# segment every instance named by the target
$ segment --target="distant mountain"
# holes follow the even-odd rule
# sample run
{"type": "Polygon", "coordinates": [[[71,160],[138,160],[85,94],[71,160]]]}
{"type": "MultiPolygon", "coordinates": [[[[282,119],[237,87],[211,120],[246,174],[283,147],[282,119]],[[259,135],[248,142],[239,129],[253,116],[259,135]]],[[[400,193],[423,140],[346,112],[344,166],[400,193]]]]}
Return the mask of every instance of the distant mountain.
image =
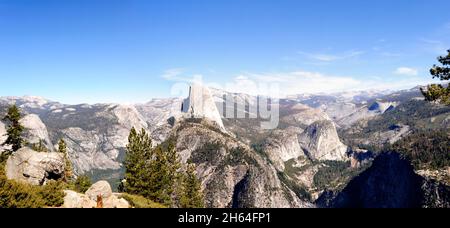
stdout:
{"type": "MultiPolygon", "coordinates": [[[[23,124],[27,129],[25,136],[28,142],[35,143],[42,139],[49,150],[54,152],[59,138],[64,138],[68,145],[69,155],[77,174],[88,174],[96,180],[107,179],[115,188],[123,173],[123,162],[128,135],[131,128],[144,129],[149,132],[155,145],[174,139],[177,150],[184,163],[193,162],[198,166],[197,173],[201,178],[210,207],[313,207],[314,200],[321,198],[326,189],[338,192],[368,167],[377,155],[372,149],[397,142],[420,128],[437,129],[450,129],[450,108],[423,101],[418,87],[409,90],[360,92],[328,94],[310,94],[290,96],[279,100],[279,123],[276,129],[261,129],[261,122],[268,121],[251,110],[258,110],[258,97],[240,93],[232,93],[212,88],[205,90],[196,87],[186,99],[172,98],[151,100],[147,103],[131,105],[111,104],[90,104],[67,105],[37,97],[0,97],[0,115],[4,115],[9,105],[17,104],[24,113],[23,124]],[[240,101],[241,106],[226,107],[225,97],[240,101]],[[245,114],[246,118],[226,118],[231,110],[245,114]],[[204,97],[209,102],[201,103],[195,97],[204,97]]],[[[0,143],[5,140],[5,125],[0,120],[0,143]]]]}

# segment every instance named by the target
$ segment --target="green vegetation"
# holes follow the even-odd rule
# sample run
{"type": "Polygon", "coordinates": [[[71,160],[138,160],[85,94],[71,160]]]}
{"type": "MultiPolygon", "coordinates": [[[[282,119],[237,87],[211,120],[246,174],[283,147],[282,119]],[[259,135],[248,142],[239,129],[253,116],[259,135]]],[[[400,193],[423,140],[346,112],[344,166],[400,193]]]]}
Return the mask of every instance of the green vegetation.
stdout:
{"type": "Polygon", "coordinates": [[[335,161],[326,161],[325,163],[324,161],[324,166],[320,168],[314,177],[313,182],[315,187],[319,188],[320,189],[325,189],[333,186],[333,183],[340,179],[343,176],[347,175],[350,171],[351,170],[349,162],[335,161]]]}
{"type": "MultiPolygon", "coordinates": [[[[422,93],[427,101],[438,101],[446,105],[450,105],[450,88],[448,83],[446,87],[437,84],[433,84],[428,86],[427,90],[421,89],[422,93]]],[[[450,65],[450,50],[448,50],[448,54],[446,56],[442,56],[438,57],[438,61],[443,65],[441,66],[434,65],[430,72],[433,78],[437,78],[443,81],[450,79],[450,65]]]]}
{"type": "Polygon", "coordinates": [[[203,205],[203,202],[198,202],[198,198],[188,198],[184,196],[193,196],[196,194],[201,194],[199,189],[193,178],[195,178],[189,167],[186,174],[181,174],[181,164],[173,144],[173,139],[154,148],[152,147],[152,143],[150,137],[143,128],[139,134],[134,128],[130,132],[127,148],[127,152],[125,162],[125,178],[120,187],[121,190],[132,195],[139,195],[149,200],[169,207],[173,206],[178,207],[199,207],[203,205]]]}
{"type": "Polygon", "coordinates": [[[207,142],[202,145],[202,146],[192,153],[192,155],[190,159],[189,160],[190,163],[196,163],[198,164],[207,162],[212,164],[216,164],[218,161],[217,154],[220,154],[219,151],[223,146],[223,144],[219,142],[207,142]]]}
{"type": "Polygon", "coordinates": [[[147,180],[148,180],[147,165],[151,157],[151,150],[152,146],[150,138],[143,129],[139,135],[134,128],[132,128],[129,136],[127,148],[127,154],[126,159],[124,163],[126,169],[125,178],[126,182],[123,182],[123,191],[132,194],[141,194],[147,197],[148,193],[142,192],[146,189],[148,185],[147,180]]]}
{"type": "Polygon", "coordinates": [[[69,157],[66,144],[64,140],[63,139],[59,139],[61,140],[58,143],[58,152],[64,154],[65,167],[64,174],[64,181],[68,182],[72,180],[73,176],[73,170],[71,162],[69,158],[69,157]]]}
{"type": "Polygon", "coordinates": [[[236,147],[231,149],[230,148],[228,156],[226,158],[225,157],[224,164],[231,165],[237,165],[245,163],[250,164],[256,166],[258,166],[258,164],[255,159],[251,157],[246,149],[241,147],[236,147]]]}
{"type": "Polygon", "coordinates": [[[195,174],[195,165],[191,164],[188,167],[186,172],[183,178],[182,190],[182,194],[180,198],[180,206],[183,208],[203,208],[204,206],[204,199],[203,195],[201,191],[201,183],[198,179],[195,174]]]}
{"type": "Polygon", "coordinates": [[[80,193],[84,193],[92,186],[92,182],[90,178],[88,176],[84,175],[79,175],[76,180],[70,183],[70,188],[75,191],[80,193]]]}
{"type": "Polygon", "coordinates": [[[314,186],[319,190],[337,190],[342,187],[344,187],[346,183],[354,177],[358,175],[372,165],[368,163],[357,169],[351,167],[350,162],[336,161],[325,161],[320,163],[323,165],[314,176],[313,181],[314,186]]]}
{"type": "MultiPolygon", "coordinates": [[[[312,167],[316,164],[308,159],[307,164],[305,164],[300,167],[296,167],[295,164],[297,161],[297,159],[292,159],[286,162],[285,163],[285,168],[284,172],[287,175],[292,178],[295,178],[296,174],[303,172],[312,167]]],[[[307,159],[299,157],[298,159],[304,161],[307,159]]]]}
{"type": "Polygon", "coordinates": [[[435,126],[431,125],[427,120],[430,118],[435,117],[441,115],[446,115],[450,114],[450,107],[437,107],[431,104],[424,101],[416,101],[412,100],[400,105],[395,109],[382,115],[382,117],[369,121],[368,125],[365,129],[366,134],[367,133],[380,131],[384,131],[395,125],[402,124],[410,126],[412,129],[435,128],[439,128],[443,126],[435,126]],[[425,122],[427,124],[422,124],[425,122]]]}
{"type": "Polygon", "coordinates": [[[9,107],[6,115],[3,119],[8,125],[7,132],[7,136],[8,136],[6,140],[2,145],[11,145],[11,150],[7,153],[12,153],[20,149],[22,146],[24,142],[22,136],[24,129],[24,128],[19,122],[21,118],[21,113],[19,109],[16,105],[11,105],[13,106],[9,107]]]}
{"type": "Polygon", "coordinates": [[[61,181],[50,181],[43,186],[39,186],[40,190],[38,192],[40,196],[44,201],[46,206],[54,207],[58,207],[62,205],[64,202],[65,193],[63,192],[65,185],[65,183],[61,181]]]}
{"type": "Polygon", "coordinates": [[[31,145],[31,149],[37,152],[48,152],[48,150],[44,144],[44,142],[41,138],[38,143],[35,143],[31,145]]]}
{"type": "Polygon", "coordinates": [[[441,169],[450,166],[450,133],[446,130],[440,130],[434,131],[428,130],[430,131],[420,131],[412,134],[404,138],[398,142],[393,145],[389,150],[395,151],[403,155],[409,159],[415,167],[417,169],[441,169]]]}
{"type": "Polygon", "coordinates": [[[142,196],[136,195],[126,194],[128,193],[122,193],[120,197],[118,198],[122,198],[126,200],[130,203],[131,207],[136,208],[165,208],[167,207],[161,204],[157,203],[156,203],[142,196]]]}
{"type": "MultiPolygon", "coordinates": [[[[310,201],[312,200],[312,196],[304,186],[298,184],[283,172],[278,172],[278,176],[281,182],[283,183],[297,195],[297,197],[298,197],[303,200],[310,201]]],[[[290,198],[290,194],[286,192],[286,196],[290,198]]]]}
{"type": "Polygon", "coordinates": [[[62,205],[65,194],[62,190],[64,185],[64,182],[51,181],[44,186],[33,186],[25,183],[19,182],[12,180],[7,180],[6,176],[4,172],[4,164],[0,164],[0,208],[31,208],[54,207],[58,207],[62,205]]]}
{"type": "Polygon", "coordinates": [[[365,139],[370,139],[373,135],[390,130],[394,130],[402,125],[406,125],[409,126],[410,130],[416,132],[424,130],[445,130],[446,126],[442,124],[445,118],[447,118],[450,114],[450,106],[437,105],[426,101],[409,100],[402,103],[394,109],[368,121],[366,126],[361,126],[362,130],[355,131],[351,128],[346,130],[341,130],[339,133],[340,137],[346,145],[363,149],[366,149],[374,152],[384,150],[387,145],[382,145],[377,141],[370,142],[370,145],[365,145],[361,144],[360,140],[365,139]]]}

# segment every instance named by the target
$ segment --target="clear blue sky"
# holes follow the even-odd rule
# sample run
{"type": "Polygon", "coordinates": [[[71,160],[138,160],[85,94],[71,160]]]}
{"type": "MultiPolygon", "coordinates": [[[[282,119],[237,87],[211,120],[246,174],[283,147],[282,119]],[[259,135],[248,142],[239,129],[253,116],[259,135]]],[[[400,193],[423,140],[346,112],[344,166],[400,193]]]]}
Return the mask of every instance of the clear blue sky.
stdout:
{"type": "Polygon", "coordinates": [[[286,86],[286,91],[299,93],[312,87],[315,92],[336,87],[330,85],[320,88],[319,84],[335,84],[337,89],[343,90],[360,86],[364,89],[370,84],[378,88],[406,86],[429,81],[428,68],[436,62],[436,57],[450,47],[450,0],[379,0],[373,1],[345,0],[142,0],[0,0],[0,96],[10,96],[35,95],[67,103],[124,102],[143,102],[155,97],[170,97],[170,89],[176,79],[200,74],[208,82],[224,83],[250,79],[255,80],[280,78],[281,83],[289,82],[286,86]],[[294,84],[312,83],[306,86],[294,84]]]}

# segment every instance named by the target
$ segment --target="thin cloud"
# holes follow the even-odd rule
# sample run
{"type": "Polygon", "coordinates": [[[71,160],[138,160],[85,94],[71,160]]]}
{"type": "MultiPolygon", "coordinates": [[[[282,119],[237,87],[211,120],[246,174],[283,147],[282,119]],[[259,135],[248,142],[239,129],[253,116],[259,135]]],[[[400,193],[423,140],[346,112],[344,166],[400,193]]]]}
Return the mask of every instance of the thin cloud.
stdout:
{"type": "Polygon", "coordinates": [[[379,54],[383,55],[381,56],[388,57],[399,57],[403,56],[403,55],[399,53],[389,52],[383,52],[379,54]]]}
{"type": "Polygon", "coordinates": [[[275,96],[260,89],[261,85],[266,88],[276,84],[280,90],[278,95],[282,97],[295,94],[306,94],[331,93],[351,91],[374,90],[395,90],[412,88],[418,85],[425,85],[434,82],[430,79],[414,76],[402,79],[388,79],[381,77],[369,77],[361,79],[356,77],[346,76],[327,75],[318,72],[296,71],[292,72],[266,73],[259,74],[251,73],[242,74],[234,78],[234,80],[226,86],[227,90],[233,92],[250,94],[255,95],[260,95],[275,96]]]}
{"type": "Polygon", "coordinates": [[[364,54],[364,52],[360,51],[350,51],[340,54],[317,53],[312,53],[306,52],[300,51],[302,52],[297,52],[302,55],[303,55],[312,60],[324,62],[332,62],[336,61],[349,59],[357,57],[364,54]]]}
{"type": "Polygon", "coordinates": [[[176,80],[183,74],[184,70],[180,68],[174,68],[164,71],[164,72],[161,77],[167,80],[176,80]]]}
{"type": "Polygon", "coordinates": [[[401,67],[397,68],[394,72],[394,74],[400,75],[413,76],[417,76],[419,72],[418,71],[417,69],[408,67],[401,67]]]}
{"type": "Polygon", "coordinates": [[[422,43],[422,46],[424,46],[425,50],[433,53],[438,55],[446,53],[447,49],[448,51],[449,46],[447,43],[440,40],[422,39],[418,40],[422,43]]]}

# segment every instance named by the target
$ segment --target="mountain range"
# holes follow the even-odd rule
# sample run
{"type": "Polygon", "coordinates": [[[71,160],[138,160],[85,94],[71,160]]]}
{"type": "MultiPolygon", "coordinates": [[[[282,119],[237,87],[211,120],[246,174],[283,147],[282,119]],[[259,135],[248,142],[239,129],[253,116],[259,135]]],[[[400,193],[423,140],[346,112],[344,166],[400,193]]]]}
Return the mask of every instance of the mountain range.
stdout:
{"type": "MultiPolygon", "coordinates": [[[[446,166],[435,168],[413,166],[410,160],[398,153],[390,151],[390,147],[423,130],[447,132],[447,139],[450,138],[450,107],[424,101],[418,86],[408,90],[322,94],[302,94],[290,96],[279,100],[279,123],[276,129],[261,129],[262,117],[248,118],[225,118],[226,108],[224,97],[230,97],[245,104],[240,111],[247,113],[258,105],[258,97],[193,86],[187,99],[176,98],[154,99],[147,103],[131,105],[113,104],[90,104],[68,105],[38,97],[0,97],[0,116],[4,116],[9,105],[16,104],[24,114],[21,123],[27,128],[25,137],[28,143],[38,143],[41,139],[49,151],[55,151],[60,138],[66,141],[70,160],[77,175],[86,174],[97,180],[108,180],[113,187],[117,186],[124,173],[123,164],[128,135],[132,127],[150,132],[154,146],[172,139],[183,163],[196,163],[207,207],[450,207],[450,168],[446,166]],[[205,101],[200,109],[197,97],[203,97],[205,101]]],[[[0,143],[5,140],[5,124],[0,121],[0,143]]]]}

